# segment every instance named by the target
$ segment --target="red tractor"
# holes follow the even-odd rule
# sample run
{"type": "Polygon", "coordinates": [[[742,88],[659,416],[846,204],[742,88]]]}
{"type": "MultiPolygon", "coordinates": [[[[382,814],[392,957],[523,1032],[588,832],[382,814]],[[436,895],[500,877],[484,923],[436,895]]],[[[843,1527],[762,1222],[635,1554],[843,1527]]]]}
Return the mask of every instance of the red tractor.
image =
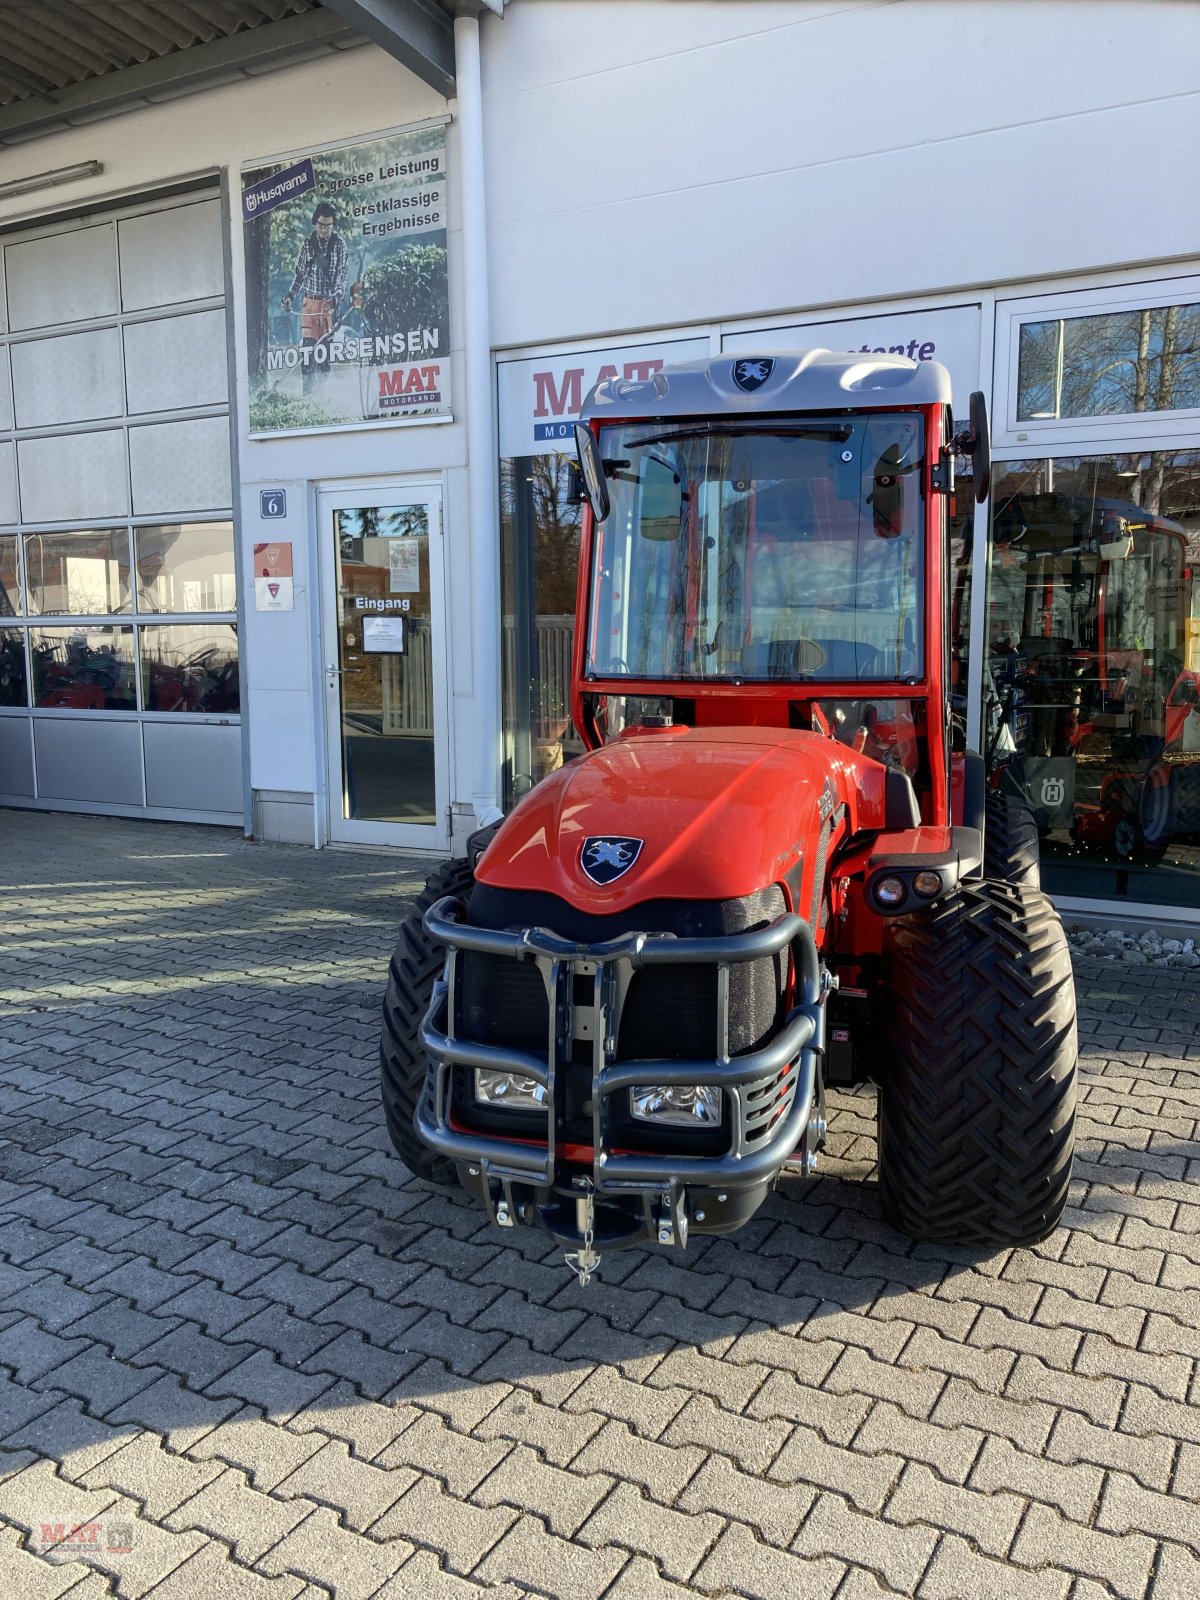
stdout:
{"type": "Polygon", "coordinates": [[[729,1234],[751,1217],[786,1169],[810,1172],[824,1139],[826,1087],[878,1084],[880,1193],[887,1218],[914,1238],[983,1246],[1030,1245],[1058,1224],[1072,1163],[1077,1042],[1071,961],[1058,914],[1039,889],[1036,826],[1020,797],[986,789],[982,758],[961,747],[948,693],[947,525],[956,454],[971,454],[977,497],[987,494],[988,440],[982,396],[972,396],[971,429],[955,434],[946,370],[900,357],[813,351],[693,361],[640,381],[605,380],[591,392],[576,432],[585,501],[572,714],[588,753],[542,780],[509,815],[431,877],[392,959],[381,1046],[383,1099],[392,1142],[413,1173],[466,1186],[501,1227],[540,1224],[586,1282],[604,1249],[646,1242],[682,1248],[690,1233],[729,1234]]]}

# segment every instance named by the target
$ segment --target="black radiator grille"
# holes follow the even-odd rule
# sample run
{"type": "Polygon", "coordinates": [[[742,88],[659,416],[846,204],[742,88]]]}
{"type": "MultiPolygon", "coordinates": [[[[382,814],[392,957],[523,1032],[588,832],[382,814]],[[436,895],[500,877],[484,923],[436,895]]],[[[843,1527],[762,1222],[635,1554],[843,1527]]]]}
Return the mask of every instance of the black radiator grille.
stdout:
{"type": "MultiPolygon", "coordinates": [[[[751,895],[727,901],[651,900],[610,916],[593,916],[548,893],[497,888],[480,883],[472,890],[468,918],[473,925],[493,929],[542,927],[576,943],[599,943],[631,931],[691,937],[718,937],[766,926],[787,911],[782,889],[773,884],[751,895]]],[[[622,1021],[618,1052],[623,1059],[714,1057],[722,1046],[717,1037],[717,978],[715,966],[645,969],[634,976],[622,1021]]],[[[481,966],[467,979],[465,958],[459,1019],[466,1037],[545,1051],[550,1021],[544,990],[533,969],[508,960],[471,956],[481,966]],[[516,981],[507,968],[521,973],[516,981]]],[[[787,954],[730,967],[730,1053],[737,1055],[758,1047],[782,1020],[787,954]]]]}
{"type": "Polygon", "coordinates": [[[541,974],[534,964],[465,950],[457,958],[457,1012],[454,1029],[460,1037],[473,1041],[547,1054],[549,1042],[549,1005],[541,974]]]}
{"type": "MultiPolygon", "coordinates": [[[[786,912],[783,890],[774,885],[745,898],[720,902],[648,901],[611,917],[589,916],[550,894],[500,889],[477,883],[470,896],[468,918],[471,925],[492,929],[544,928],[577,944],[597,944],[632,931],[688,937],[720,937],[764,927],[786,912]]],[[[633,974],[621,1018],[616,1054],[620,1060],[716,1059],[721,1053],[717,965],[647,967],[633,974]]],[[[454,1031],[464,1039],[548,1055],[550,1030],[549,1006],[541,975],[533,964],[464,950],[458,955],[454,1031]]],[[[729,965],[729,1053],[736,1056],[760,1047],[783,1021],[787,951],[773,958],[729,965]]],[[[612,1108],[611,1137],[626,1148],[654,1148],[715,1154],[729,1146],[728,1121],[719,1129],[679,1129],[647,1125],[631,1117],[627,1100],[620,1096],[612,1108]]],[[[590,1084],[591,1044],[577,1043],[575,1064],[568,1069],[563,1137],[587,1143],[591,1136],[590,1110],[584,1103],[590,1084]]],[[[538,1113],[486,1109],[475,1102],[466,1074],[456,1071],[452,1094],[457,1114],[475,1126],[507,1127],[536,1125],[538,1113]]],[[[785,1073],[753,1089],[749,1123],[752,1138],[763,1136],[790,1099],[785,1073]]]]}

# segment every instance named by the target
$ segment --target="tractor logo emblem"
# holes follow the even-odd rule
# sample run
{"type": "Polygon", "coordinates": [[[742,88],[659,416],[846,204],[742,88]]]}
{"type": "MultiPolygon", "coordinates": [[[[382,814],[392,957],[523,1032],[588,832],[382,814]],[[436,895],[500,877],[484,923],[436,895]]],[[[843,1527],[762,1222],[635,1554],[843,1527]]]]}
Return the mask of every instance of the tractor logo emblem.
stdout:
{"type": "Polygon", "coordinates": [[[1061,778],[1044,778],[1041,785],[1041,802],[1043,807],[1054,808],[1062,805],[1065,795],[1065,781],[1061,778]]]}
{"type": "Polygon", "coordinates": [[[745,392],[752,393],[758,389],[771,377],[775,364],[775,359],[742,359],[734,362],[732,373],[735,384],[745,392]]]}
{"type": "Polygon", "coordinates": [[[580,862],[583,871],[590,880],[600,886],[605,886],[622,876],[634,865],[640,854],[644,840],[627,837],[602,836],[585,838],[581,851],[580,862]]]}

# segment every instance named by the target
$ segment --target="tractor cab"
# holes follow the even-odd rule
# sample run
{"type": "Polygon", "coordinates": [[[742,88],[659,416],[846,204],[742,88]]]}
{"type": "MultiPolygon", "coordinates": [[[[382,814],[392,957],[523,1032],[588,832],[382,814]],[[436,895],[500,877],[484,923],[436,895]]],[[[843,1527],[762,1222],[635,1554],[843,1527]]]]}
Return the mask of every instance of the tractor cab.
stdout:
{"type": "Polygon", "coordinates": [[[821,731],[905,774],[914,785],[922,822],[944,825],[949,819],[945,663],[945,503],[951,474],[949,384],[944,368],[893,357],[847,357],[814,350],[784,356],[698,361],[640,382],[609,380],[591,392],[577,433],[588,479],[598,488],[585,529],[575,667],[575,721],[586,744],[595,747],[633,727],[671,725],[797,728],[821,731]]]}

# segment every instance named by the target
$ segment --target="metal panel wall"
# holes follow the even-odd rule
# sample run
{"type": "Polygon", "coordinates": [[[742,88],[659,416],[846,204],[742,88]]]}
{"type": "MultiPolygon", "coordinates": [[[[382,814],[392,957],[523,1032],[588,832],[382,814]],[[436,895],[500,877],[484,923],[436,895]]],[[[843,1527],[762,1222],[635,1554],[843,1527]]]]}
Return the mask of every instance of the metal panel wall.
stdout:
{"type": "Polygon", "coordinates": [[[70,800],[98,805],[111,804],[142,806],[144,802],[139,726],[136,721],[74,717],[57,719],[36,719],[34,727],[39,797],[44,800],[70,800]]]}
{"type": "Polygon", "coordinates": [[[236,725],[191,725],[181,722],[147,722],[143,726],[145,761],[146,803],[150,808],[241,814],[242,807],[240,730],[236,725]]]}
{"type": "Polygon", "coordinates": [[[0,718],[0,796],[33,797],[35,793],[33,771],[33,751],[30,719],[26,717],[0,718]]]}

